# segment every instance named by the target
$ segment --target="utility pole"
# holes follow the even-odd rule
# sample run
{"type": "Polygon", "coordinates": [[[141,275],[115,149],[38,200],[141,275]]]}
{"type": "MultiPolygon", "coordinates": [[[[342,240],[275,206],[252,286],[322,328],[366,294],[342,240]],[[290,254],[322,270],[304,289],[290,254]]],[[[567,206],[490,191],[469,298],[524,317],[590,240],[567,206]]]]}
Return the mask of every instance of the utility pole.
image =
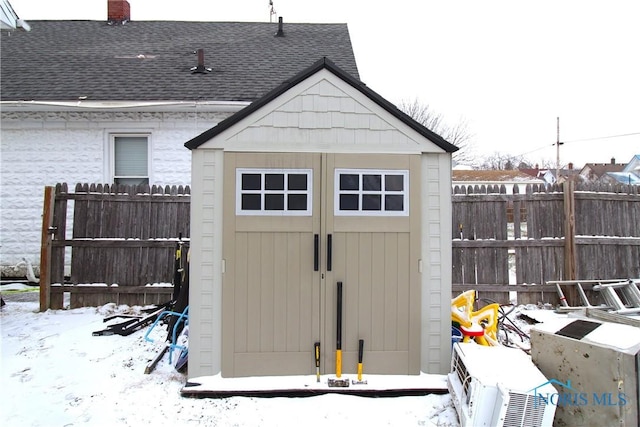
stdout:
{"type": "Polygon", "coordinates": [[[269,0],[270,14],[270,23],[274,22],[273,21],[273,17],[277,14],[275,9],[274,7],[273,0],[269,0]]]}
{"type": "Polygon", "coordinates": [[[559,121],[559,117],[557,117],[557,137],[556,146],[557,150],[556,165],[556,184],[559,180],[560,160],[560,147],[563,143],[560,142],[560,132],[559,121]]]}

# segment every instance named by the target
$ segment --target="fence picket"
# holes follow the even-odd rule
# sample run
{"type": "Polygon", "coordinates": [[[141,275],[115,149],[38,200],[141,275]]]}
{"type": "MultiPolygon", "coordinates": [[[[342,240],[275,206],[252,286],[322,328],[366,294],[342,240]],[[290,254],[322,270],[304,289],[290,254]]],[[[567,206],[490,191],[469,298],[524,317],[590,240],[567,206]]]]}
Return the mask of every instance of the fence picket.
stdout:
{"type": "Polygon", "coordinates": [[[71,306],[94,305],[120,301],[127,304],[142,304],[146,301],[166,302],[171,298],[172,288],[149,288],[145,285],[157,283],[171,283],[173,276],[173,263],[176,243],[180,234],[188,246],[190,226],[190,186],[150,186],[145,184],[137,186],[77,183],[73,193],[69,193],[67,183],[56,185],[54,215],[54,226],[58,228],[53,240],[52,259],[52,278],[60,283],[64,282],[65,249],[71,248],[71,282],[74,286],[53,287],[51,295],[51,308],[62,308],[62,291],[71,292],[71,306]],[[73,203],[72,239],[66,240],[67,203],[70,199],[73,203]],[[96,291],[87,292],[87,288],[77,285],[103,283],[109,285],[96,291]]]}
{"type": "MultiPolygon", "coordinates": [[[[175,242],[181,233],[188,244],[190,227],[190,186],[147,185],[132,186],[78,183],[73,193],[69,192],[67,184],[57,184],[55,193],[54,226],[58,228],[53,240],[51,276],[54,281],[63,281],[65,249],[71,247],[71,282],[75,284],[104,282],[128,289],[123,301],[145,300],[171,294],[171,288],[144,292],[143,285],[171,281],[175,242]],[[66,240],[67,203],[70,199],[74,208],[71,240],[66,240]],[[140,292],[129,292],[133,287],[141,287],[140,292]]],[[[564,190],[560,185],[514,185],[512,194],[506,194],[505,186],[453,186],[452,191],[452,226],[453,252],[452,279],[454,287],[475,286],[485,297],[504,302],[508,301],[510,274],[515,269],[515,284],[542,284],[547,280],[565,280],[565,233],[564,190]],[[490,287],[491,292],[483,292],[481,286],[490,287]]],[[[576,275],[578,279],[640,278],[640,197],[637,186],[605,186],[578,184],[575,190],[575,256],[576,275]]],[[[554,293],[518,292],[518,302],[558,301],[554,293]]],[[[72,298],[72,304],[89,304],[109,298],[84,292],[72,298]]],[[[110,286],[105,288],[105,293],[112,296],[125,294],[110,286]]],[[[51,305],[62,304],[60,293],[51,295],[51,305]]]]}
{"type": "MultiPolygon", "coordinates": [[[[458,185],[452,189],[453,234],[453,259],[452,278],[455,289],[475,285],[481,293],[483,285],[492,291],[483,295],[504,302],[508,302],[509,249],[515,255],[515,284],[542,284],[551,280],[567,280],[565,258],[572,255],[577,279],[640,278],[640,199],[636,186],[589,185],[578,184],[572,196],[575,204],[575,252],[569,256],[571,245],[565,246],[565,214],[564,190],[563,186],[529,184],[523,187],[515,185],[512,194],[502,196],[504,201],[496,201],[493,188],[469,187],[466,193],[458,185]],[[507,229],[510,225],[514,228],[511,237],[507,237],[507,229]],[[495,291],[497,285],[505,286],[503,292],[495,291]],[[526,226],[526,236],[521,235],[521,227],[526,226]]],[[[518,293],[518,301],[522,303],[544,301],[558,303],[555,293],[518,293]]]]}

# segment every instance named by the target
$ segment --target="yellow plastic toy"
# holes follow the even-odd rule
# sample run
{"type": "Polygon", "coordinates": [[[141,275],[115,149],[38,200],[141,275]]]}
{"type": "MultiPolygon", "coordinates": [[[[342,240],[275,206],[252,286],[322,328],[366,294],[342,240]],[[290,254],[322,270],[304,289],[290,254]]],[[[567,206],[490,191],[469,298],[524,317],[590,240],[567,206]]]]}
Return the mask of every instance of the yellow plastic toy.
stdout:
{"type": "Polygon", "coordinates": [[[471,318],[470,316],[473,311],[474,305],[476,298],[476,290],[469,290],[464,292],[452,300],[451,305],[451,311],[452,321],[456,322],[461,325],[469,327],[471,326],[471,318]]]}
{"type": "Polygon", "coordinates": [[[464,292],[456,298],[452,299],[451,308],[451,312],[452,322],[456,322],[463,336],[462,342],[468,342],[472,340],[481,345],[490,346],[496,346],[500,345],[497,337],[499,304],[489,304],[476,311],[473,310],[476,297],[476,290],[470,290],[464,292]]]}

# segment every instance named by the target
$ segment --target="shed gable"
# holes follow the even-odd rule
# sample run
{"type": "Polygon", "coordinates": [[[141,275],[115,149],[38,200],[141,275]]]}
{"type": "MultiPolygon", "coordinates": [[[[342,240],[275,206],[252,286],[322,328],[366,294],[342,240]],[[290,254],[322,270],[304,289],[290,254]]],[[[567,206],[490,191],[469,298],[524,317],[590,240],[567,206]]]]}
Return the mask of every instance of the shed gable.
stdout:
{"type": "Polygon", "coordinates": [[[439,153],[446,152],[440,146],[430,141],[347,83],[329,71],[323,69],[299,83],[210,140],[204,143],[200,148],[221,148],[234,151],[319,152],[355,152],[413,154],[428,152],[439,153]]]}

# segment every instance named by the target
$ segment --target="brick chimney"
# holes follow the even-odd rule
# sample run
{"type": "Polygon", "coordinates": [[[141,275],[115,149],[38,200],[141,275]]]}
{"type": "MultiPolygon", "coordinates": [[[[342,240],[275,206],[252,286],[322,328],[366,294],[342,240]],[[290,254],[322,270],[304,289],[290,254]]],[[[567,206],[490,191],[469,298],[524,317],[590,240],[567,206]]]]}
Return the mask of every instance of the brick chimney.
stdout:
{"type": "Polygon", "coordinates": [[[108,0],[108,22],[124,22],[130,20],[130,3],[126,0],[108,0]]]}

